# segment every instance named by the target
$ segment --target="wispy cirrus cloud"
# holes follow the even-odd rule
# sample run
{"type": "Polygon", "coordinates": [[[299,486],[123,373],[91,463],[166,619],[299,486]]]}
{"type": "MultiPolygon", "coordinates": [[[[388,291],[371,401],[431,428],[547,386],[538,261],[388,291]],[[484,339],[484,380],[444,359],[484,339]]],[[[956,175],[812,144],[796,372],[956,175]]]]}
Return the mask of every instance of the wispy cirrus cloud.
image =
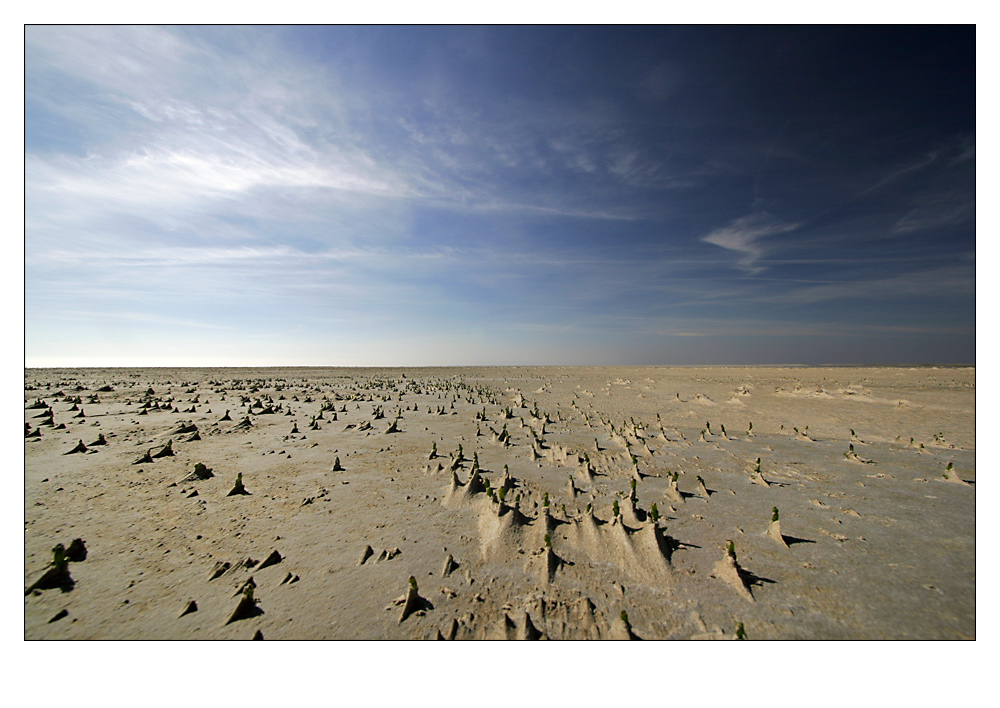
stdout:
{"type": "Polygon", "coordinates": [[[742,254],[736,262],[736,266],[751,275],[761,272],[765,268],[755,265],[765,251],[764,241],[767,237],[791,232],[798,228],[800,224],[781,221],[765,213],[759,213],[737,219],[727,226],[716,230],[701,238],[702,241],[742,254]]]}
{"type": "Polygon", "coordinates": [[[947,168],[975,159],[975,138],[967,135],[955,135],[944,141],[941,141],[906,163],[896,166],[873,185],[863,190],[859,196],[869,194],[898,181],[916,174],[920,173],[933,166],[947,168]]]}
{"type": "Polygon", "coordinates": [[[754,302],[763,303],[793,302],[799,304],[809,304],[825,302],[868,300],[875,302],[891,302],[912,301],[917,298],[966,297],[975,294],[975,265],[971,263],[963,265],[952,265],[919,269],[884,277],[873,276],[857,277],[834,283],[822,283],[793,288],[779,294],[761,294],[750,297],[754,302]]]}
{"type": "Polygon", "coordinates": [[[898,220],[892,230],[894,234],[902,234],[960,224],[975,217],[975,200],[974,195],[952,193],[929,198],[924,202],[915,207],[898,220]]]}

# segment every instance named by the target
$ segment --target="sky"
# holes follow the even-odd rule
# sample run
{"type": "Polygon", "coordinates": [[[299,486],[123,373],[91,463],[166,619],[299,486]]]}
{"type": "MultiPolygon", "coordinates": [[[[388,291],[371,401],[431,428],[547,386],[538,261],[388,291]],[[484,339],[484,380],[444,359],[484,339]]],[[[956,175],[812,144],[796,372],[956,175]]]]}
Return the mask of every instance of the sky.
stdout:
{"type": "Polygon", "coordinates": [[[824,365],[975,364],[976,30],[974,26],[540,26],[538,27],[28,26],[25,31],[25,366],[48,366],[824,365]]]}

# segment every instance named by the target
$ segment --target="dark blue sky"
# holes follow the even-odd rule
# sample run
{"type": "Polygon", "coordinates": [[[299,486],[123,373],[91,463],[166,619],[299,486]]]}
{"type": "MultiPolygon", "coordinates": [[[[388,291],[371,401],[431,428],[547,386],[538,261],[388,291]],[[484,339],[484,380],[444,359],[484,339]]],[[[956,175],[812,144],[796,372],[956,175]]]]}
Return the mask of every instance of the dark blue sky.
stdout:
{"type": "Polygon", "coordinates": [[[975,27],[667,27],[307,27],[230,28],[28,27],[26,34],[26,342],[28,365],[117,364],[856,364],[975,363],[975,27]],[[72,353],[61,344],[68,331],[80,342],[72,353]]]}

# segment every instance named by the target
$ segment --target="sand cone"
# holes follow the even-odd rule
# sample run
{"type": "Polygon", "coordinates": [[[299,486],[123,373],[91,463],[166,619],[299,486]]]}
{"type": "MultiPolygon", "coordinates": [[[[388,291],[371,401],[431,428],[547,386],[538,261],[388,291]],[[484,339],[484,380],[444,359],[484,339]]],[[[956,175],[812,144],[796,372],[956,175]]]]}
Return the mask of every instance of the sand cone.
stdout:
{"type": "Polygon", "coordinates": [[[622,520],[633,526],[639,526],[644,523],[646,516],[646,512],[638,507],[636,499],[630,495],[620,507],[622,514],[622,520]]]}
{"type": "Polygon", "coordinates": [[[181,484],[203,480],[210,478],[214,476],[212,469],[208,468],[202,463],[195,463],[194,471],[189,474],[178,481],[177,484],[181,484]]]}
{"type": "Polygon", "coordinates": [[[863,458],[859,456],[855,453],[853,443],[849,444],[849,450],[843,455],[850,461],[857,462],[863,464],[875,464],[872,460],[863,458]]]}
{"type": "Polygon", "coordinates": [[[178,617],[182,617],[198,610],[197,603],[193,600],[189,600],[182,611],[178,617]]]}
{"type": "Polygon", "coordinates": [[[754,602],[754,599],[746,584],[735,556],[735,552],[732,541],[727,541],[727,551],[723,559],[717,562],[714,567],[713,571],[716,577],[730,584],[739,594],[750,602],[754,602]]]}
{"type": "Polygon", "coordinates": [[[750,473],[751,481],[764,487],[768,487],[771,485],[763,478],[760,467],[762,461],[758,457],[756,463],[754,470],[750,473]]]}
{"type": "Polygon", "coordinates": [[[600,639],[600,631],[594,617],[594,613],[595,607],[589,598],[585,596],[576,601],[570,609],[570,618],[572,623],[575,627],[579,637],[585,639],[600,639]]]}
{"type": "Polygon", "coordinates": [[[272,551],[259,566],[258,570],[262,569],[266,567],[280,563],[283,559],[279,552],[276,550],[272,550],[272,551]]]}
{"type": "Polygon", "coordinates": [[[178,426],[165,434],[171,436],[184,435],[196,432],[198,431],[197,425],[190,421],[181,421],[178,426]]]}
{"type": "Polygon", "coordinates": [[[227,496],[242,495],[249,495],[244,486],[242,480],[242,473],[238,473],[236,481],[233,488],[228,492],[227,496]]]}
{"type": "Polygon", "coordinates": [[[364,564],[374,553],[372,548],[370,545],[366,545],[361,554],[356,564],[356,565],[360,566],[364,564]]]}
{"type": "Polygon", "coordinates": [[[80,440],[76,446],[71,450],[62,454],[66,455],[78,453],[86,453],[88,449],[81,440],[80,440]]]}
{"type": "Polygon", "coordinates": [[[451,573],[458,567],[450,553],[446,558],[443,565],[441,572],[441,576],[444,577],[448,576],[451,573]]]}
{"type": "Polygon", "coordinates": [[[254,596],[253,586],[247,584],[238,604],[226,622],[224,626],[236,621],[252,617],[263,613],[257,606],[254,596]]]}
{"type": "Polygon", "coordinates": [[[543,563],[542,567],[543,571],[543,582],[548,583],[554,580],[556,572],[563,564],[562,559],[558,557],[550,546],[543,549],[542,557],[543,563]]]}
{"type": "Polygon", "coordinates": [[[958,474],[954,471],[954,467],[953,463],[949,462],[946,468],[946,471],[942,478],[947,482],[956,483],[965,486],[970,486],[969,483],[961,479],[958,474]]]}
{"type": "Polygon", "coordinates": [[[220,561],[215,564],[209,574],[208,580],[210,581],[220,577],[230,570],[232,566],[229,562],[222,562],[220,561]]]}
{"type": "Polygon", "coordinates": [[[417,585],[415,578],[412,575],[409,580],[410,586],[408,590],[401,614],[399,618],[399,624],[404,621],[414,612],[422,608],[426,601],[419,596],[417,585]]]}
{"type": "Polygon", "coordinates": [[[497,627],[489,632],[486,637],[487,639],[508,640],[515,640],[517,637],[517,627],[515,623],[505,611],[502,618],[499,622],[497,627]]]}
{"type": "Polygon", "coordinates": [[[447,490],[442,500],[443,505],[448,506],[459,500],[460,490],[462,486],[459,482],[455,472],[452,468],[450,471],[450,478],[447,490]]]}
{"type": "Polygon", "coordinates": [[[673,473],[670,478],[667,489],[664,494],[664,498],[672,505],[684,504],[685,500],[678,487],[677,481],[678,473],[673,473]]]}
{"type": "Polygon", "coordinates": [[[437,630],[436,639],[441,640],[454,640],[458,627],[458,621],[453,617],[446,632],[442,634],[440,629],[437,630]]]}
{"type": "Polygon", "coordinates": [[[470,495],[486,491],[478,469],[471,474],[469,479],[465,486],[466,495],[470,495]]]}
{"type": "Polygon", "coordinates": [[[502,490],[506,493],[511,491],[515,486],[514,480],[510,475],[507,465],[505,465],[503,474],[500,480],[498,489],[502,490]]]}
{"type": "MultiPolygon", "coordinates": [[[[237,588],[233,594],[233,597],[235,597],[246,592],[248,588],[251,589],[256,589],[257,585],[253,577],[251,576],[241,584],[237,588]]],[[[240,565],[247,565],[245,563],[240,565]]]]}
{"type": "Polygon", "coordinates": [[[527,640],[531,641],[543,638],[543,634],[535,627],[527,611],[525,611],[523,621],[516,634],[515,639],[520,640],[527,640]]]}
{"type": "Polygon", "coordinates": [[[767,531],[767,536],[773,539],[786,548],[788,547],[781,533],[779,515],[777,507],[772,508],[772,514],[767,531]]]}
{"type": "Polygon", "coordinates": [[[241,422],[232,427],[231,431],[242,431],[250,429],[253,425],[248,414],[241,422]]]}
{"type": "Polygon", "coordinates": [[[638,638],[633,632],[627,613],[623,610],[619,616],[611,625],[609,639],[630,641],[638,638]]]}
{"type": "Polygon", "coordinates": [[[151,455],[152,458],[160,458],[168,456],[174,456],[174,453],[172,449],[172,440],[168,440],[167,444],[162,447],[159,451],[151,455]]]}

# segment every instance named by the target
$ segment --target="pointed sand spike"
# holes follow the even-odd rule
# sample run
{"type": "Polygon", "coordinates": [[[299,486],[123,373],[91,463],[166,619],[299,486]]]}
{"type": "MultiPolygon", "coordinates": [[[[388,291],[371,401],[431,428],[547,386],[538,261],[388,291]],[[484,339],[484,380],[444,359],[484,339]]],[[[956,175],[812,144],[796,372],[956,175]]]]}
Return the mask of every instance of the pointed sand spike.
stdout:
{"type": "Polygon", "coordinates": [[[272,552],[259,564],[258,570],[262,569],[266,567],[280,563],[283,559],[280,553],[276,550],[272,550],[272,552]]]}
{"type": "Polygon", "coordinates": [[[441,577],[446,577],[457,568],[457,566],[451,554],[448,554],[446,558],[443,565],[441,573],[441,577]]]}
{"type": "Polygon", "coordinates": [[[772,516],[767,529],[767,536],[778,542],[781,545],[786,548],[788,547],[781,533],[780,522],[777,506],[772,509],[772,516]]]}
{"type": "Polygon", "coordinates": [[[529,614],[525,610],[523,622],[516,635],[516,639],[521,640],[538,640],[544,637],[543,636],[542,632],[537,629],[533,623],[529,614]]]}
{"type": "Polygon", "coordinates": [[[422,608],[425,602],[419,595],[417,585],[415,578],[412,575],[409,580],[409,586],[405,601],[399,619],[399,623],[403,622],[413,613],[422,608]]]}
{"type": "Polygon", "coordinates": [[[233,622],[263,614],[263,613],[257,605],[253,595],[253,588],[249,586],[240,599],[236,607],[226,622],[224,626],[233,622]]]}
{"type": "Polygon", "coordinates": [[[167,444],[163,446],[160,450],[150,456],[153,458],[160,458],[170,456],[174,456],[174,453],[172,449],[172,440],[168,440],[167,444]]]}
{"type": "Polygon", "coordinates": [[[965,486],[971,486],[969,483],[961,479],[958,474],[954,470],[954,465],[950,461],[943,476],[944,481],[955,483],[965,486]]]}
{"type": "MultiPolygon", "coordinates": [[[[751,602],[755,601],[740,571],[741,570],[735,557],[735,552],[727,551],[723,559],[717,562],[713,569],[715,576],[731,585],[743,598],[751,602]]],[[[727,541],[728,548],[732,549],[732,541],[727,541]]]]}
{"type": "Polygon", "coordinates": [[[359,566],[363,565],[370,557],[374,555],[373,549],[370,545],[366,545],[361,554],[356,564],[359,566]]]}
{"type": "Polygon", "coordinates": [[[78,453],[86,453],[88,448],[84,444],[81,439],[76,446],[71,450],[62,454],[66,455],[78,453]]]}

